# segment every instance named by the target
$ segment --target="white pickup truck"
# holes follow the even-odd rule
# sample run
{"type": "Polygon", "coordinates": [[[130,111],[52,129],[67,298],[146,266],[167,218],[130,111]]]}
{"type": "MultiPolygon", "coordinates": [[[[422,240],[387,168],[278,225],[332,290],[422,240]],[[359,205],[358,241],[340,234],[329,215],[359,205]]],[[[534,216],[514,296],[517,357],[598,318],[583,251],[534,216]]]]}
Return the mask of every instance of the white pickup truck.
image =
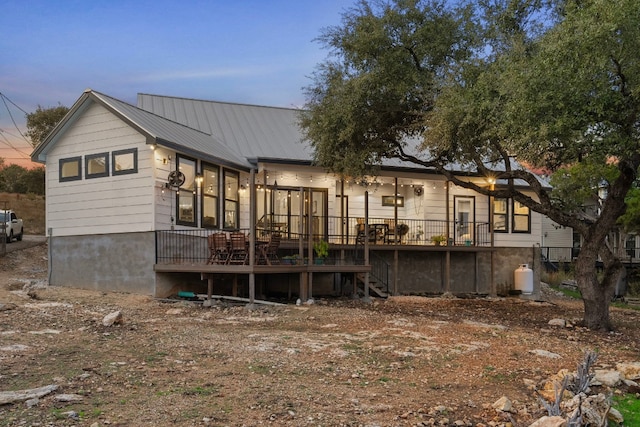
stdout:
{"type": "Polygon", "coordinates": [[[10,210],[0,210],[0,242],[6,239],[6,242],[9,243],[15,238],[16,240],[21,241],[23,236],[23,220],[18,218],[14,211],[10,210]]]}

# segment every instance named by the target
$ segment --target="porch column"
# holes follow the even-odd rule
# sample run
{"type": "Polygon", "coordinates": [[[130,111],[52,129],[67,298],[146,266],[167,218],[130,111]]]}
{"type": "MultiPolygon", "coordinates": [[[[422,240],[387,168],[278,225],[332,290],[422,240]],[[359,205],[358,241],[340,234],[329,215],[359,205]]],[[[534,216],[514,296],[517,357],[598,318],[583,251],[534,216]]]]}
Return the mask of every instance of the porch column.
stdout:
{"type": "Polygon", "coordinates": [[[249,301],[248,308],[254,308],[255,292],[255,274],[252,267],[254,266],[255,260],[255,251],[256,219],[256,203],[255,180],[255,169],[250,169],[250,202],[249,211],[250,225],[249,248],[249,264],[251,268],[251,272],[249,275],[249,301]]]}
{"type": "MultiPolygon", "coordinates": [[[[312,193],[311,188],[309,188],[308,195],[306,202],[307,210],[307,229],[308,243],[309,265],[314,264],[315,258],[313,246],[314,242],[313,229],[313,225],[312,198],[313,197],[312,193]]],[[[307,300],[313,299],[312,298],[313,276],[313,272],[308,272],[307,295],[307,300]]]]}
{"type": "MultiPolygon", "coordinates": [[[[364,262],[365,266],[369,266],[369,206],[368,208],[369,200],[369,195],[368,191],[365,191],[365,198],[364,202],[365,210],[365,229],[364,262]]],[[[364,276],[365,277],[364,292],[364,302],[371,302],[369,291],[370,273],[367,271],[364,276]]]]}

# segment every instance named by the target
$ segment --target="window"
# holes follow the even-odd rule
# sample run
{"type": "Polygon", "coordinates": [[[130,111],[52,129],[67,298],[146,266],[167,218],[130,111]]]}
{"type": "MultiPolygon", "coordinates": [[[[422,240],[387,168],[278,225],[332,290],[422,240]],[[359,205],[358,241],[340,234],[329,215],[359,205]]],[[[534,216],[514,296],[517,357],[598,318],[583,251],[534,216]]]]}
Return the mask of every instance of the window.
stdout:
{"type": "Polygon", "coordinates": [[[382,196],[382,206],[394,206],[395,203],[399,207],[404,207],[404,198],[405,197],[396,195],[395,197],[393,196],[382,196]]]}
{"type": "Polygon", "coordinates": [[[92,178],[104,177],[109,176],[109,164],[108,153],[99,153],[85,156],[85,178],[89,179],[92,178]]]}
{"type": "Polygon", "coordinates": [[[72,157],[74,158],[60,159],[59,164],[59,182],[78,180],[82,179],[81,172],[81,157],[72,157]]]}
{"type": "Polygon", "coordinates": [[[493,228],[494,232],[508,232],[508,199],[500,198],[496,198],[493,202],[493,228]]]}
{"type": "Polygon", "coordinates": [[[224,173],[224,229],[237,229],[239,225],[239,176],[236,172],[225,170],[224,173]]]}
{"type": "Polygon", "coordinates": [[[137,160],[137,149],[133,149],[114,151],[112,154],[112,175],[122,175],[126,174],[137,173],[138,169],[137,160]]]}
{"type": "Polygon", "coordinates": [[[519,201],[514,201],[513,204],[513,229],[512,227],[514,233],[530,233],[530,212],[529,208],[523,205],[519,201]]]}
{"type": "Polygon", "coordinates": [[[195,182],[196,166],[196,161],[188,158],[177,156],[177,169],[183,173],[185,177],[185,181],[176,194],[177,204],[177,224],[196,226],[196,218],[195,214],[196,210],[196,186],[195,182]]]}
{"type": "Polygon", "coordinates": [[[202,196],[202,228],[217,228],[219,225],[218,217],[219,201],[219,167],[204,164],[203,169],[202,196]]]}

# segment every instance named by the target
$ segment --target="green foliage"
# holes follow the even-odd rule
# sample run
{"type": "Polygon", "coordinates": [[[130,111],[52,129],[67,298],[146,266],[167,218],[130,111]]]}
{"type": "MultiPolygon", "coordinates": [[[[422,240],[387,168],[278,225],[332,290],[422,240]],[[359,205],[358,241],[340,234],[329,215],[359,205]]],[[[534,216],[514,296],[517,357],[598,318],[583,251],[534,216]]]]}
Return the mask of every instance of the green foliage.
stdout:
{"type": "Polygon", "coordinates": [[[596,162],[590,157],[584,161],[570,166],[558,169],[551,177],[552,193],[552,197],[556,206],[561,207],[566,211],[575,212],[582,212],[586,206],[600,207],[604,200],[602,197],[601,190],[608,190],[619,176],[619,171],[615,165],[606,163],[605,161],[596,162]]]}
{"type": "Polygon", "coordinates": [[[324,240],[320,240],[314,243],[314,250],[316,254],[317,258],[325,258],[328,256],[329,252],[329,243],[324,240]]]}
{"type": "Polygon", "coordinates": [[[40,195],[44,195],[45,189],[45,171],[43,167],[28,169],[18,165],[13,164],[3,167],[0,163],[0,192],[26,194],[30,193],[40,195]]]}
{"type": "Polygon", "coordinates": [[[616,395],[613,397],[614,407],[620,411],[624,418],[624,425],[633,426],[640,425],[640,400],[635,395],[631,394],[621,395],[616,395]]]}
{"type": "Polygon", "coordinates": [[[423,114],[433,107],[438,88],[437,82],[455,62],[469,56],[475,34],[464,30],[470,23],[470,10],[459,8],[455,10],[446,8],[444,1],[397,1],[389,3],[360,1],[358,6],[344,13],[341,26],[327,28],[318,39],[333,52],[332,58],[319,66],[314,76],[314,83],[306,88],[307,102],[301,117],[301,125],[305,135],[315,149],[315,161],[343,175],[360,176],[374,172],[383,158],[400,155],[408,137],[419,136],[424,129],[423,114]]]}
{"type": "Polygon", "coordinates": [[[61,105],[56,107],[44,108],[39,104],[35,112],[27,114],[27,130],[26,134],[31,140],[34,147],[40,144],[53,129],[69,110],[69,108],[61,105]]]}

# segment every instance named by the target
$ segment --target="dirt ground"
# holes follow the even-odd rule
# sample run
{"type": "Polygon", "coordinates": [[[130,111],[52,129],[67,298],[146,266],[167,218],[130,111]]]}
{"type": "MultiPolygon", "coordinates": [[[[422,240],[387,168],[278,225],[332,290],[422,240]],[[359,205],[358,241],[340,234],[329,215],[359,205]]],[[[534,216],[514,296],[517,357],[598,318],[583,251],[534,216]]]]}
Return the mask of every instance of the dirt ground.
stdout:
{"type": "Polygon", "coordinates": [[[574,370],[588,349],[599,352],[597,366],[612,367],[618,362],[640,361],[640,311],[611,309],[617,330],[612,333],[593,333],[577,326],[563,328],[547,324],[553,318],[563,318],[576,325],[582,316],[582,304],[545,291],[544,303],[518,299],[475,299],[396,297],[367,304],[347,299],[319,300],[313,305],[264,306],[251,311],[242,306],[223,304],[208,308],[192,302],[162,302],[149,297],[46,286],[46,245],[11,252],[0,260],[0,393],[56,385],[59,389],[36,400],[0,405],[0,426],[251,426],[260,425],[317,426],[404,426],[439,425],[477,426],[500,425],[526,426],[545,413],[530,385],[541,382],[563,368],[574,370]],[[505,395],[515,406],[511,413],[499,413],[490,406],[505,395]],[[119,310],[123,313],[122,323],[107,327],[101,323],[106,314],[119,310]],[[533,354],[534,349],[557,353],[557,359],[533,354]]]}

